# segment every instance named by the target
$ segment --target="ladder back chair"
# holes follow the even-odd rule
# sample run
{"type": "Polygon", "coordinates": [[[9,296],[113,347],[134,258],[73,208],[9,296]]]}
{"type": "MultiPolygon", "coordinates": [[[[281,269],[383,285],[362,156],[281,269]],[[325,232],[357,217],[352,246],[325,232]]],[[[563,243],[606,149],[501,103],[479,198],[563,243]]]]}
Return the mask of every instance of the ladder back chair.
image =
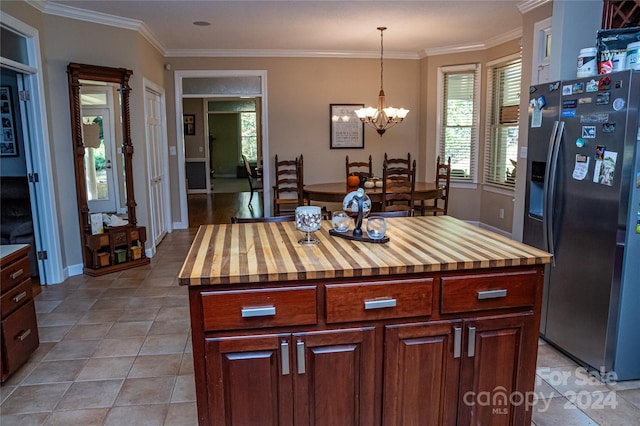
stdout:
{"type": "Polygon", "coordinates": [[[349,157],[347,154],[346,159],[346,178],[353,174],[360,176],[365,174],[369,178],[373,177],[372,160],[372,155],[369,156],[368,162],[349,162],[349,157]]]}
{"type": "Polygon", "coordinates": [[[413,210],[415,203],[415,183],[416,163],[414,159],[411,168],[396,168],[388,167],[386,161],[383,165],[383,172],[382,203],[381,208],[382,212],[404,210],[413,210]]]}
{"type": "Polygon", "coordinates": [[[421,201],[420,211],[422,215],[432,214],[435,216],[439,214],[448,215],[448,199],[450,186],[451,166],[451,157],[448,158],[447,163],[442,162],[440,157],[438,155],[436,165],[436,186],[440,189],[441,193],[439,197],[434,199],[432,205],[425,205],[425,203],[430,203],[430,200],[424,201],[426,200],[421,201]]]}
{"type": "Polygon", "coordinates": [[[275,166],[274,173],[275,177],[274,194],[274,214],[277,216],[284,214],[290,214],[297,207],[303,204],[303,200],[302,187],[303,189],[302,175],[303,163],[302,156],[297,157],[293,160],[280,160],[276,154],[275,159],[275,166]]]}
{"type": "Polygon", "coordinates": [[[388,169],[411,169],[411,154],[407,152],[407,158],[388,158],[387,152],[384,155],[384,160],[383,164],[387,164],[388,169]]]}
{"type": "Polygon", "coordinates": [[[248,204],[251,205],[251,203],[254,192],[263,190],[263,181],[255,175],[246,156],[243,153],[242,156],[246,171],[250,187],[250,193],[251,191],[249,202],[248,204]]]}

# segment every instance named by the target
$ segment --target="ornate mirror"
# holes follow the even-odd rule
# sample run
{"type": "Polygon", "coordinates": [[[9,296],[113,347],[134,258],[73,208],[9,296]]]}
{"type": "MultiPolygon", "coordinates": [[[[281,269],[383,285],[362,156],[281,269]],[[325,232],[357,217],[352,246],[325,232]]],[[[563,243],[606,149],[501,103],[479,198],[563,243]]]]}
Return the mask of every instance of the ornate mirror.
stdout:
{"type": "Polygon", "coordinates": [[[133,149],[130,132],[129,95],[131,90],[128,83],[133,71],[125,69],[70,63],[67,68],[69,87],[72,136],[74,148],[74,163],[79,220],[82,235],[84,272],[90,275],[101,275],[150,262],[143,252],[146,235],[145,228],[137,226],[136,209],[132,177],[132,161],[133,149]]]}

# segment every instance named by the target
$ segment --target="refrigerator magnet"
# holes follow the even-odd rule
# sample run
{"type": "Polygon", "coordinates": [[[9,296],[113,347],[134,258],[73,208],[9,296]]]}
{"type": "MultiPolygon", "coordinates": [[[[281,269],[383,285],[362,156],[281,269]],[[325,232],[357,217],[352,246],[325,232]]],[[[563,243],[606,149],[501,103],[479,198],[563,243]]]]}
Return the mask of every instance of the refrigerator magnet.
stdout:
{"type": "Polygon", "coordinates": [[[590,159],[587,155],[576,154],[574,169],[572,175],[573,179],[578,180],[584,180],[587,175],[590,161],[590,159]]]}
{"type": "Polygon", "coordinates": [[[608,92],[602,92],[597,94],[596,100],[596,104],[599,105],[605,105],[610,103],[610,92],[606,91],[608,92]]]}
{"type": "Polygon", "coordinates": [[[613,103],[613,108],[615,111],[619,111],[623,109],[625,105],[625,100],[622,98],[616,98],[613,103]]]}
{"type": "Polygon", "coordinates": [[[572,94],[572,90],[573,86],[571,85],[564,85],[562,89],[562,94],[563,96],[570,95],[572,94]]]}
{"type": "Polygon", "coordinates": [[[600,161],[596,161],[593,182],[608,186],[613,186],[617,155],[617,153],[609,151],[604,153],[604,158],[600,161]]]}
{"type": "Polygon", "coordinates": [[[576,141],[576,145],[578,148],[582,148],[584,147],[586,143],[584,139],[582,138],[577,138],[576,141]]]}
{"type": "Polygon", "coordinates": [[[602,126],[602,132],[605,133],[614,133],[616,129],[616,124],[614,123],[603,123],[602,126]]]}
{"type": "Polygon", "coordinates": [[[598,90],[598,82],[594,79],[593,79],[588,82],[587,81],[586,91],[589,92],[597,92],[598,90]]]}
{"type": "Polygon", "coordinates": [[[565,118],[572,118],[576,116],[576,110],[574,109],[569,109],[567,110],[563,110],[562,113],[562,117],[565,118]]]}
{"type": "Polygon", "coordinates": [[[603,160],[606,149],[606,147],[602,145],[598,145],[596,148],[595,155],[594,157],[596,161],[599,160],[603,160]]]}
{"type": "Polygon", "coordinates": [[[578,94],[583,93],[584,89],[584,83],[580,82],[581,83],[575,83],[572,88],[573,94],[578,94]]]}
{"type": "Polygon", "coordinates": [[[587,139],[592,139],[596,137],[596,127],[594,126],[582,126],[582,138],[587,139]]]}

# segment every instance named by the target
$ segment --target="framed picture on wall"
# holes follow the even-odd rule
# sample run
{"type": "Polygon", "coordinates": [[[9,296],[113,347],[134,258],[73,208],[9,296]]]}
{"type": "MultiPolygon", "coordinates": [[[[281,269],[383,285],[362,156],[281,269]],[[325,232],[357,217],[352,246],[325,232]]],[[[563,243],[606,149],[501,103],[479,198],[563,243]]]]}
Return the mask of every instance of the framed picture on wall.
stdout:
{"type": "Polygon", "coordinates": [[[184,132],[185,135],[195,135],[195,115],[191,114],[184,114],[183,116],[184,132]]]}
{"type": "Polygon", "coordinates": [[[0,89],[0,114],[2,134],[0,141],[0,156],[18,156],[18,146],[15,131],[15,124],[12,107],[10,86],[2,86],[0,89]]]}
{"type": "Polygon", "coordinates": [[[330,104],[330,123],[331,129],[330,133],[331,137],[330,146],[331,149],[364,149],[364,123],[362,123],[354,111],[365,106],[362,104],[330,104]]]}

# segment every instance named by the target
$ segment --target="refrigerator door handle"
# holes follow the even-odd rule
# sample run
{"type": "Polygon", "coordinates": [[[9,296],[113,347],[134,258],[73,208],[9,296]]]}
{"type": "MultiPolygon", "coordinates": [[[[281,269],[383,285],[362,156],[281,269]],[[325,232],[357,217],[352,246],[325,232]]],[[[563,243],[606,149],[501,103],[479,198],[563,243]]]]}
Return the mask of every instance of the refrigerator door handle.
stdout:
{"type": "Polygon", "coordinates": [[[552,254],[552,267],[555,267],[555,257],[554,230],[553,215],[556,184],[557,166],[559,150],[564,131],[564,122],[560,121],[558,124],[558,129],[556,135],[556,139],[552,156],[550,168],[550,177],[549,188],[546,217],[547,217],[547,228],[548,252],[552,254]]]}
{"type": "Polygon", "coordinates": [[[551,163],[554,149],[555,149],[556,138],[558,130],[559,121],[555,121],[550,136],[546,161],[543,190],[543,206],[542,210],[543,228],[543,248],[549,253],[548,227],[549,215],[548,204],[549,206],[549,196],[550,188],[549,188],[551,169],[551,163]]]}

